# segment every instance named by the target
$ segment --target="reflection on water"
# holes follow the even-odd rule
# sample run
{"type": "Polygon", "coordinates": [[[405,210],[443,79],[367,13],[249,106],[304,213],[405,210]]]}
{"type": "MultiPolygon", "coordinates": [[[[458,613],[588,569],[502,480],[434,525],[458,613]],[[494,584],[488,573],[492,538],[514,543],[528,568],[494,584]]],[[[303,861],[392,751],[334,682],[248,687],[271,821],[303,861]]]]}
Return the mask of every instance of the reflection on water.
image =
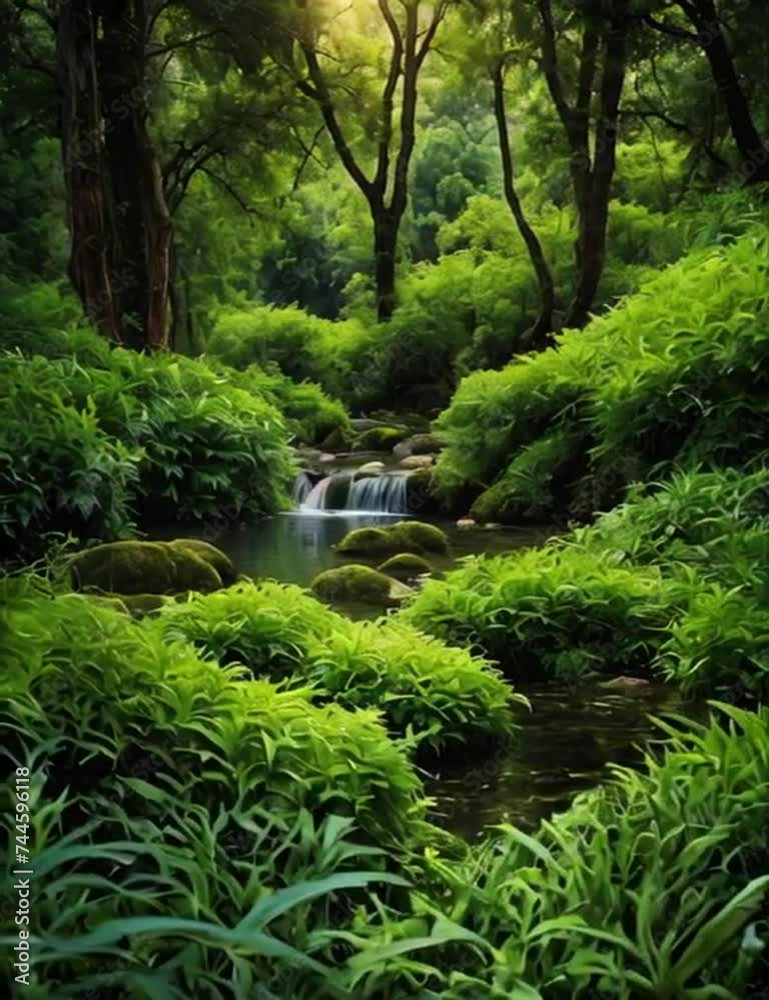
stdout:
{"type": "MultiPolygon", "coordinates": [[[[203,532],[190,525],[163,525],[152,532],[154,538],[204,537],[229,555],[240,573],[257,578],[268,578],[308,586],[320,571],[344,564],[331,548],[354,528],[388,525],[404,520],[403,515],[363,512],[296,511],[261,519],[252,523],[232,525],[216,534],[203,532]]],[[[538,542],[542,536],[530,530],[524,531],[508,530],[490,531],[483,529],[457,530],[453,522],[433,521],[450,534],[451,553],[449,557],[430,557],[438,570],[449,569],[460,557],[481,552],[493,554],[538,542]]],[[[383,561],[379,557],[373,560],[374,564],[383,561]]],[[[356,556],[355,561],[367,561],[356,556]]]]}
{"type": "Polygon", "coordinates": [[[564,810],[576,794],[599,783],[608,776],[605,767],[608,762],[637,767],[642,755],[638,747],[662,735],[648,718],[648,713],[681,712],[692,718],[701,713],[697,706],[683,705],[675,692],[657,685],[620,692],[597,685],[550,684],[525,691],[532,705],[532,713],[521,710],[519,721],[522,728],[508,743],[474,758],[442,766],[426,783],[428,793],[437,799],[433,820],[457,833],[470,838],[477,837],[488,824],[509,822],[531,831],[542,819],[564,810]]]}

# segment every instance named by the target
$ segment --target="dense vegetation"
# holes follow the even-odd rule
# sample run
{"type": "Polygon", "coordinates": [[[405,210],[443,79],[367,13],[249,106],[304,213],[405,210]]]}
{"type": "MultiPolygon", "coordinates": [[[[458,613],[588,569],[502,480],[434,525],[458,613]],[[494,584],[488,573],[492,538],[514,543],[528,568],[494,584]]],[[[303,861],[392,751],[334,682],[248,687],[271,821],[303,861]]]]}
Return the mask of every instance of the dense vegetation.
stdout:
{"type": "Polygon", "coordinates": [[[769,12],[762,0],[358,0],[37,4],[0,0],[0,726],[7,777],[0,788],[5,841],[0,967],[16,996],[267,1000],[352,998],[748,1000],[769,981],[769,709],[769,336],[769,105],[763,80],[769,12]],[[644,689],[680,695],[684,714],[654,720],[660,741],[534,828],[508,821],[471,842],[451,832],[424,779],[462,766],[485,793],[520,752],[520,736],[543,691],[630,699],[644,689]],[[233,537],[250,540],[288,523],[293,490],[328,486],[333,504],[383,495],[382,482],[397,485],[411,519],[347,525],[324,550],[311,588],[235,563],[233,537]],[[535,526],[544,542],[519,545],[514,530],[535,526]],[[30,866],[29,896],[16,880],[30,866]]]}

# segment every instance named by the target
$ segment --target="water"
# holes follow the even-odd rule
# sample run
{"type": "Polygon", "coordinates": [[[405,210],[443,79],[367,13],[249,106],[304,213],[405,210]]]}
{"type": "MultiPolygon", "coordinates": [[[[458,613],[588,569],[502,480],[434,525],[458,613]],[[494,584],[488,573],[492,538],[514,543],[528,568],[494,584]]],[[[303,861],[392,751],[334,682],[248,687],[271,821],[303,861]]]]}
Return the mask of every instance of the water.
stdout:
{"type": "Polygon", "coordinates": [[[542,819],[565,810],[576,794],[606,780],[608,762],[637,767],[643,754],[639,747],[662,735],[647,716],[675,712],[694,718],[703,714],[702,706],[683,705],[677,692],[656,683],[622,692],[596,684],[569,685],[554,683],[524,691],[532,704],[532,713],[520,708],[517,718],[522,728],[508,744],[473,757],[441,764],[426,781],[427,792],[437,800],[432,820],[469,839],[477,838],[487,825],[505,822],[533,831],[542,819]]]}

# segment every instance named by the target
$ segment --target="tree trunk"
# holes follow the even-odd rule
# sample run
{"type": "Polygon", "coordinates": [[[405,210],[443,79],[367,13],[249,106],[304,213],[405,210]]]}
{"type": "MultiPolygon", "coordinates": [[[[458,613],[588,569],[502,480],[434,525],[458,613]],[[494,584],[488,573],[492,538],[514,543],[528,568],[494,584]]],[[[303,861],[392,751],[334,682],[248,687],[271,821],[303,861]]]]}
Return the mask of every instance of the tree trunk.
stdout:
{"type": "Polygon", "coordinates": [[[395,307],[396,269],[396,259],[398,230],[397,223],[386,209],[380,209],[375,212],[372,208],[374,227],[375,283],[377,322],[386,322],[392,317],[395,307]]]}
{"type": "Polygon", "coordinates": [[[163,192],[158,159],[147,130],[145,60],[146,18],[143,0],[107,0],[103,6],[103,37],[100,47],[100,57],[104,112],[104,134],[109,168],[115,238],[115,275],[125,342],[136,349],[167,346],[169,310],[171,223],[163,192]]]}
{"type": "Polygon", "coordinates": [[[62,97],[61,122],[62,150],[70,239],[69,275],[87,317],[110,339],[120,340],[120,333],[112,285],[112,239],[104,184],[105,168],[101,138],[102,116],[96,48],[97,20],[91,2],[62,4],[58,12],[57,67],[62,97]]]}
{"type": "Polygon", "coordinates": [[[526,333],[525,340],[534,350],[547,346],[552,330],[555,305],[555,291],[552,275],[539,240],[526,218],[519,198],[515,189],[514,171],[505,106],[503,67],[500,62],[494,69],[492,76],[494,92],[494,107],[502,164],[504,193],[517,227],[525,243],[538,281],[540,297],[539,314],[534,324],[526,333]]]}
{"type": "Polygon", "coordinates": [[[162,187],[159,164],[147,130],[146,82],[145,78],[147,27],[144,0],[82,0],[59,5],[57,58],[62,94],[62,144],[71,240],[69,273],[88,317],[109,337],[136,349],[167,346],[172,229],[162,187]]]}
{"type": "Polygon", "coordinates": [[[754,122],[747,96],[744,91],[728,45],[714,0],[689,0],[681,4],[696,29],[700,45],[709,63],[713,77],[719,92],[723,95],[733,137],[744,162],[742,172],[747,184],[769,180],[769,153],[754,122]]]}
{"type": "Polygon", "coordinates": [[[614,0],[614,6],[604,42],[605,52],[592,168],[586,170],[586,180],[576,192],[579,221],[579,232],[576,251],[577,271],[574,295],[564,320],[565,326],[580,327],[587,323],[598,291],[605,264],[610,199],[616,164],[619,106],[624,85],[627,62],[628,0],[614,0]]]}

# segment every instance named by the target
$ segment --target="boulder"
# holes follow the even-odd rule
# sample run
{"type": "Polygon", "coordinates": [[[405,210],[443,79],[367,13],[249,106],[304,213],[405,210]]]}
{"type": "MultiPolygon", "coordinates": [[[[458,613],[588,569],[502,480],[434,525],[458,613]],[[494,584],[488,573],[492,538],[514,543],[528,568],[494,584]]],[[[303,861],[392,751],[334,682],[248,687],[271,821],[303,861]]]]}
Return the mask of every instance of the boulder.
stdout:
{"type": "Polygon", "coordinates": [[[644,678],[621,675],[607,681],[602,682],[600,686],[606,689],[628,692],[632,692],[641,689],[649,688],[650,681],[644,678]]]}
{"type": "Polygon", "coordinates": [[[404,458],[417,455],[434,454],[440,451],[443,447],[443,443],[439,437],[433,434],[426,433],[422,434],[415,434],[395,445],[393,449],[394,454],[399,458],[404,458]]]}
{"type": "Polygon", "coordinates": [[[405,588],[395,580],[368,566],[356,564],[351,564],[325,571],[316,577],[312,584],[313,590],[322,600],[387,605],[397,601],[410,592],[409,588],[405,588]]]}
{"type": "Polygon", "coordinates": [[[412,580],[422,575],[433,573],[433,567],[429,561],[414,553],[401,553],[392,556],[378,567],[379,572],[401,580],[412,580]]]}
{"type": "Polygon", "coordinates": [[[336,547],[336,551],[342,554],[357,554],[369,556],[403,553],[448,552],[448,536],[440,529],[433,525],[418,521],[406,521],[384,528],[360,528],[349,532],[336,547]]]}
{"type": "Polygon", "coordinates": [[[380,475],[384,472],[386,467],[382,461],[371,461],[361,466],[355,473],[355,478],[363,478],[380,475]]]}
{"type": "Polygon", "coordinates": [[[470,530],[478,527],[477,523],[474,519],[469,517],[459,519],[456,523],[456,527],[461,530],[470,530]]]}
{"type": "Polygon", "coordinates": [[[431,467],[435,461],[435,456],[426,454],[424,455],[416,455],[408,456],[402,459],[399,464],[400,468],[407,470],[412,470],[425,469],[431,467]]]}
{"type": "Polygon", "coordinates": [[[235,570],[227,556],[208,543],[196,540],[182,539],[172,542],[123,541],[94,546],[75,555],[69,564],[73,587],[78,590],[95,590],[116,595],[149,595],[172,594],[187,591],[209,592],[222,588],[224,581],[220,569],[230,583],[235,580],[235,570]]]}

